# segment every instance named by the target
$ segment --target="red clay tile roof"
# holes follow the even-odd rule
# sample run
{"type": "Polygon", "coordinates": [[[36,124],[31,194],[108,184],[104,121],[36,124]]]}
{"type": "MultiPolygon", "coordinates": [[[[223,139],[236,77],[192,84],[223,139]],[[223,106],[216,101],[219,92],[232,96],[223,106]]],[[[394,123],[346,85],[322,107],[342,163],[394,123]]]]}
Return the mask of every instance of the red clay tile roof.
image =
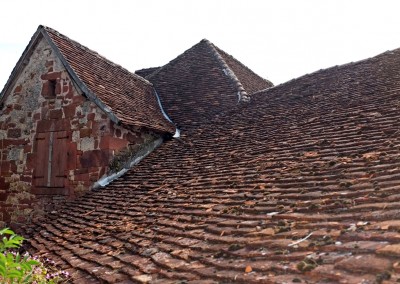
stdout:
{"type": "Polygon", "coordinates": [[[175,133],[175,126],[166,119],[163,115],[158,104],[152,85],[148,81],[137,75],[132,73],[127,70],[103,57],[97,53],[50,28],[46,27],[38,27],[43,30],[44,36],[52,43],[58,52],[71,75],[80,81],[78,85],[87,92],[88,97],[105,104],[106,110],[110,110],[122,124],[129,126],[134,126],[145,127],[164,132],[175,133]]]}
{"type": "MultiPolygon", "coordinates": [[[[105,188],[88,194],[82,198],[62,206],[42,219],[36,220],[27,232],[30,237],[31,250],[48,256],[73,273],[76,282],[87,283],[103,281],[114,283],[146,282],[155,283],[176,283],[179,279],[191,283],[386,283],[398,281],[400,277],[400,179],[400,49],[365,61],[320,71],[253,95],[251,102],[240,110],[227,111],[211,121],[188,128],[180,139],[165,143],[128,173],[105,188]]],[[[204,43],[195,49],[204,49],[204,43]]]]}
{"type": "Polygon", "coordinates": [[[147,75],[146,79],[152,82],[160,97],[164,108],[173,121],[179,125],[186,126],[190,124],[200,124],[211,119],[224,110],[235,108],[240,100],[248,100],[252,93],[272,86],[272,83],[260,77],[254,73],[235,59],[219,49],[207,40],[203,40],[191,48],[166,65],[147,75]],[[244,79],[243,83],[238,79],[244,79]]]}

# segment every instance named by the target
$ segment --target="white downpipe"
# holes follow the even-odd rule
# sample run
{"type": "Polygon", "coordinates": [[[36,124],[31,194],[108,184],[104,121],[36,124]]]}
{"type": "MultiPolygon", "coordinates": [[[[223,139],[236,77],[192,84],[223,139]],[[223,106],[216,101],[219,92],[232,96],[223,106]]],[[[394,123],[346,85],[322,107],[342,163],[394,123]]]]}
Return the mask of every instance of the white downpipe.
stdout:
{"type": "MultiPolygon", "coordinates": [[[[161,101],[158,94],[156,90],[154,88],[154,92],[158,102],[159,106],[164,117],[170,122],[174,124],[172,120],[169,117],[164,110],[162,106],[161,101]]],[[[173,136],[175,138],[179,138],[180,136],[180,131],[177,127],[176,130],[173,136]]]]}

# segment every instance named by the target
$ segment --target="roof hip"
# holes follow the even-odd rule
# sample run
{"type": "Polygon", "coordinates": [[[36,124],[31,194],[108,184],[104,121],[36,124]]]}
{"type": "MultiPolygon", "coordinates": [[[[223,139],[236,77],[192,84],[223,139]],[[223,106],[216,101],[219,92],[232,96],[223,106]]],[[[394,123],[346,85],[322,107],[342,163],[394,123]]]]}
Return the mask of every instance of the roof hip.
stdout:
{"type": "Polygon", "coordinates": [[[219,63],[223,68],[224,73],[230,78],[235,86],[238,90],[238,102],[248,102],[250,101],[250,97],[244,88],[242,84],[234,72],[229,66],[215,47],[209,40],[205,39],[202,40],[211,48],[213,54],[219,63]]]}

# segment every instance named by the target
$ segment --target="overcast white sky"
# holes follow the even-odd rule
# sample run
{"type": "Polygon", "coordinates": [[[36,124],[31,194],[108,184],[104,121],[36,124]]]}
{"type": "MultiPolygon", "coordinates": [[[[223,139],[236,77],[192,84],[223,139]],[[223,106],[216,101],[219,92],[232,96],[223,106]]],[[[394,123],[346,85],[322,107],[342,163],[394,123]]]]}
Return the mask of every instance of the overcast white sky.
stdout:
{"type": "Polygon", "coordinates": [[[198,1],[182,0],[110,0],[70,0],[66,1],[50,0],[5,0],[0,2],[0,90],[4,86],[12,70],[39,24],[51,27],[132,71],[143,68],[164,65],[205,37],[216,45],[239,60],[261,76],[277,84],[319,69],[371,57],[385,51],[400,47],[400,1],[381,0],[377,1],[361,0],[279,0],[274,1],[262,0],[202,0],[198,1]]]}

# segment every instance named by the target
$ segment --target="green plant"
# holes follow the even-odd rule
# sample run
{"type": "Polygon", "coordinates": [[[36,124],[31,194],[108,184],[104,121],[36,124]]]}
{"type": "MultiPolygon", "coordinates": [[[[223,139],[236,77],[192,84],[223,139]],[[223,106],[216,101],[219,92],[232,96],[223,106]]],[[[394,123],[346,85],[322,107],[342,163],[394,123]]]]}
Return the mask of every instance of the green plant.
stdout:
{"type": "Polygon", "coordinates": [[[0,235],[1,239],[0,246],[0,252],[2,253],[6,250],[12,248],[19,248],[22,243],[24,239],[22,236],[16,235],[13,231],[8,228],[3,228],[5,229],[0,230],[0,235]],[[6,234],[10,236],[7,238],[6,234]]]}
{"type": "Polygon", "coordinates": [[[69,276],[67,272],[59,271],[55,268],[54,263],[47,259],[40,259],[36,257],[31,257],[28,252],[22,255],[18,250],[21,246],[24,239],[23,237],[16,234],[8,228],[0,229],[0,283],[10,284],[13,283],[31,283],[40,284],[59,283],[64,280],[67,280],[69,276]]]}
{"type": "Polygon", "coordinates": [[[5,229],[0,230],[0,236],[1,240],[0,245],[0,279],[5,283],[29,283],[32,276],[30,272],[33,270],[33,266],[40,264],[38,261],[32,259],[28,259],[28,256],[21,257],[18,251],[15,253],[9,249],[18,249],[21,245],[24,240],[23,236],[16,235],[13,231],[8,228],[3,228],[5,229]]]}

